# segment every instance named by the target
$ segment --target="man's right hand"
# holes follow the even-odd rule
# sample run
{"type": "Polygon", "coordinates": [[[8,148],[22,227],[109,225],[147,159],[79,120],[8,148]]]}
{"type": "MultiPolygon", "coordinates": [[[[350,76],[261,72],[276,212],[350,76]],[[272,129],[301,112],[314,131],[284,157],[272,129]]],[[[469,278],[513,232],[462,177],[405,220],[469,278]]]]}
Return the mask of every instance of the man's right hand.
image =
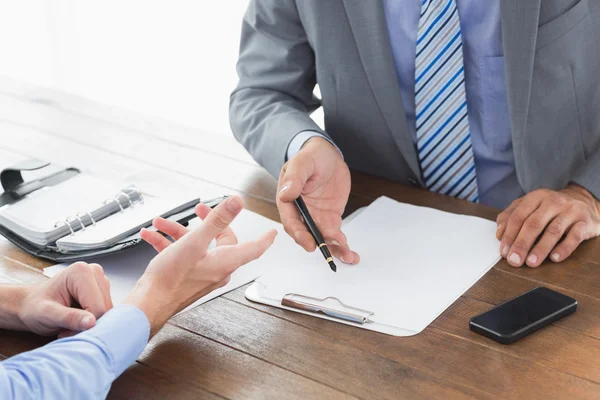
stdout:
{"type": "Polygon", "coordinates": [[[278,187],[277,204],[285,231],[301,246],[306,250],[311,252],[316,249],[316,244],[296,208],[293,201],[301,195],[326,242],[332,254],[346,264],[355,264],[360,261],[359,255],[350,249],[346,237],[341,230],[342,215],[348,200],[351,184],[350,172],[339,152],[331,143],[320,137],[313,137],[307,141],[300,151],[283,166],[279,179],[278,187]]]}

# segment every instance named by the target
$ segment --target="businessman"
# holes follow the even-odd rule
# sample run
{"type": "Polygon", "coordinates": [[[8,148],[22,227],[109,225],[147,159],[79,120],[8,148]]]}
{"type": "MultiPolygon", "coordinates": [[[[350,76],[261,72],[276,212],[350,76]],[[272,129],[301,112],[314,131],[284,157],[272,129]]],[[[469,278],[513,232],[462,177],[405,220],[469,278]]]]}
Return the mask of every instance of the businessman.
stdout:
{"type": "Polygon", "coordinates": [[[31,331],[43,335],[59,335],[63,338],[38,349],[17,355],[0,363],[0,399],[105,399],[112,383],[141,353],[150,337],[157,333],[170,317],[203,296],[227,283],[231,274],[239,267],[259,257],[273,242],[276,231],[267,232],[257,240],[239,244],[229,224],[242,209],[242,200],[233,196],[211,211],[205,204],[196,208],[197,215],[204,220],[203,224],[191,232],[177,223],[159,218],[154,221],[155,228],[172,237],[174,243],[155,231],[143,230],[142,237],[160,253],[150,263],[146,271],[123,304],[112,308],[108,281],[99,265],[82,263],[74,264],[49,281],[32,287],[0,286],[0,328],[31,331]],[[212,240],[216,238],[216,248],[207,251],[212,240]],[[77,302],[82,309],[72,307],[77,302]]]}
{"type": "Polygon", "coordinates": [[[537,267],[547,258],[558,263],[568,257],[582,241],[600,235],[600,43],[600,0],[334,0],[252,0],[244,17],[238,66],[239,84],[230,97],[230,122],[235,135],[261,165],[279,179],[277,203],[286,232],[309,252],[316,246],[290,201],[302,194],[334,254],[346,263],[357,263],[360,256],[351,250],[340,228],[351,185],[348,167],[454,197],[502,208],[497,220],[497,237],[501,240],[500,253],[511,265],[537,267]],[[326,129],[320,129],[308,115],[322,104],[326,129]],[[318,82],[321,100],[312,94],[318,82]]]}

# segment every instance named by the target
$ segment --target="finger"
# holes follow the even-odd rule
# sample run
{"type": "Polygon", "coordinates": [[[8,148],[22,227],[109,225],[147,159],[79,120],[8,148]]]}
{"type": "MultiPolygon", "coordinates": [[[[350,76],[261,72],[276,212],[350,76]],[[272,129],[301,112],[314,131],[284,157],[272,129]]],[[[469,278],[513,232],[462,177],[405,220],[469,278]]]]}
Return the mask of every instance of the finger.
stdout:
{"type": "Polygon", "coordinates": [[[153,246],[155,250],[159,253],[163,251],[173,243],[170,241],[159,232],[149,230],[143,227],[140,232],[141,238],[149,244],[153,246]]]}
{"type": "Polygon", "coordinates": [[[104,297],[97,282],[92,268],[87,263],[75,263],[66,270],[66,287],[71,297],[75,299],[83,309],[89,312],[97,318],[103,315],[108,309],[105,303],[104,297]]]}
{"type": "Polygon", "coordinates": [[[529,267],[538,267],[548,256],[567,231],[574,223],[576,220],[575,215],[571,213],[560,214],[552,220],[545,230],[541,238],[531,251],[526,261],[529,267]]]}
{"type": "Polygon", "coordinates": [[[224,246],[211,250],[210,255],[214,260],[223,276],[231,275],[238,268],[260,257],[273,243],[277,234],[277,230],[270,230],[255,241],[250,241],[231,246],[224,246]]]}
{"type": "Polygon", "coordinates": [[[509,256],[509,251],[525,221],[539,206],[541,202],[541,198],[534,195],[532,196],[528,195],[518,204],[507,220],[506,227],[501,240],[501,256],[505,258],[509,256]]]}
{"type": "Polygon", "coordinates": [[[99,264],[93,263],[88,265],[92,268],[97,283],[103,296],[105,305],[107,311],[113,307],[110,290],[110,283],[107,277],[105,276],[103,268],[99,264]]]}
{"type": "Polygon", "coordinates": [[[105,289],[109,296],[109,309],[112,309],[114,306],[112,299],[111,290],[110,292],[111,284],[109,278],[105,276],[104,279],[104,281],[105,289]]]}
{"type": "Polygon", "coordinates": [[[215,238],[216,240],[216,245],[217,247],[225,245],[236,245],[238,242],[238,240],[232,229],[228,228],[223,231],[215,238]]]}
{"type": "MultiPolygon", "coordinates": [[[[217,235],[216,240],[216,246],[229,245],[234,245],[238,243],[238,240],[234,232],[228,225],[222,232],[217,235]]],[[[205,204],[200,203],[196,206],[195,211],[198,217],[203,220],[208,216],[212,209],[205,204]]]]}
{"type": "Polygon", "coordinates": [[[564,240],[561,241],[552,252],[551,259],[556,262],[562,261],[571,255],[576,248],[585,240],[589,239],[595,236],[593,231],[587,227],[589,225],[581,221],[574,224],[568,232],[564,240]]]}
{"type": "Polygon", "coordinates": [[[277,199],[284,203],[291,203],[300,196],[306,183],[314,173],[314,165],[310,157],[302,153],[299,153],[284,165],[281,172],[278,183],[278,192],[277,199]]]}
{"type": "Polygon", "coordinates": [[[219,288],[224,286],[228,284],[229,283],[231,279],[231,275],[226,276],[221,282],[218,283],[218,286],[219,288]]]}
{"type": "Polygon", "coordinates": [[[178,240],[190,231],[187,228],[178,223],[174,221],[168,220],[161,217],[158,217],[153,220],[153,225],[156,229],[165,234],[172,237],[173,239],[178,240]]]}
{"type": "Polygon", "coordinates": [[[212,210],[210,207],[203,203],[200,203],[196,205],[195,210],[196,215],[202,220],[204,220],[212,210]]]}
{"type": "Polygon", "coordinates": [[[332,255],[336,257],[346,264],[357,264],[360,260],[360,256],[355,252],[351,250],[347,242],[347,238],[339,228],[325,228],[322,233],[332,255]]]}
{"type": "Polygon", "coordinates": [[[285,231],[293,240],[305,250],[309,252],[315,251],[316,247],[315,240],[302,220],[300,215],[295,206],[296,205],[282,203],[278,201],[278,206],[282,223],[285,231]]]}
{"type": "Polygon", "coordinates": [[[243,208],[243,202],[241,198],[237,196],[231,196],[214,208],[206,217],[200,226],[183,237],[178,243],[185,245],[188,243],[193,243],[194,251],[205,253],[212,240],[216,238],[220,233],[224,231],[243,208]]]}
{"type": "Polygon", "coordinates": [[[511,203],[504,211],[499,214],[496,221],[497,223],[497,227],[496,236],[498,240],[501,240],[506,228],[507,223],[508,219],[512,213],[521,202],[523,198],[518,198],[511,203]]]}
{"type": "Polygon", "coordinates": [[[96,319],[94,315],[88,311],[69,307],[63,305],[55,302],[49,302],[44,309],[44,318],[48,319],[51,323],[59,328],[72,331],[83,331],[91,328],[96,324],[96,319]]]}
{"type": "Polygon", "coordinates": [[[350,250],[346,247],[334,245],[328,245],[329,250],[332,255],[340,260],[344,263],[350,265],[358,264],[360,261],[360,256],[354,251],[350,250]]]}
{"type": "MultiPolygon", "coordinates": [[[[515,240],[510,248],[507,260],[511,266],[519,267],[522,266],[534,243],[543,232],[547,225],[560,213],[561,209],[559,206],[545,202],[526,218],[515,240]]],[[[533,261],[537,262],[537,258],[533,261]]]]}
{"type": "Polygon", "coordinates": [[[299,197],[306,182],[310,177],[313,172],[312,163],[308,163],[305,156],[300,153],[282,167],[278,185],[278,194],[276,198],[276,202],[280,215],[281,221],[287,234],[294,239],[294,241],[307,251],[311,252],[316,249],[315,241],[303,221],[293,201],[299,197]]]}

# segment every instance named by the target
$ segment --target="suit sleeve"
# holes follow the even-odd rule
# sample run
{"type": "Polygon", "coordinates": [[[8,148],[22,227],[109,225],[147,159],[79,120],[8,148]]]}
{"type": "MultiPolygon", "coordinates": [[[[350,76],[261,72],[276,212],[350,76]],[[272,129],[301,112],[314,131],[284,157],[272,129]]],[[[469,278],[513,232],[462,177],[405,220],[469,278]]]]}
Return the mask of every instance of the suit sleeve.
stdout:
{"type": "Polygon", "coordinates": [[[571,180],[573,182],[587,189],[595,198],[600,200],[600,148],[591,154],[587,161],[574,175],[571,180]]]}
{"type": "Polygon", "coordinates": [[[315,131],[329,138],[310,117],[310,113],[320,106],[320,101],[312,94],[316,83],[315,56],[303,26],[294,0],[251,0],[243,20],[239,58],[237,65],[239,82],[230,99],[230,122],[233,133],[255,159],[273,175],[277,177],[285,161],[288,147],[293,138],[302,131],[315,131]]]}

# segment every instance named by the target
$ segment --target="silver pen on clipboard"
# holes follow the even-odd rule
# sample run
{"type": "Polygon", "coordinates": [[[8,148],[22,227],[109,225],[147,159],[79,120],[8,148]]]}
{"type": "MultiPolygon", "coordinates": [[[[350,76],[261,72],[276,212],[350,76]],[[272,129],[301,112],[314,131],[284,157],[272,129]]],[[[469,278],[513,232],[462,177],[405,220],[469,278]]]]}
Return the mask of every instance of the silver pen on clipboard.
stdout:
{"type": "Polygon", "coordinates": [[[295,294],[289,293],[282,298],[281,305],[284,306],[312,313],[325,315],[334,318],[362,325],[373,321],[369,319],[374,313],[370,311],[349,306],[343,303],[337,297],[329,297],[321,299],[295,294]],[[317,304],[319,302],[324,302],[328,300],[333,300],[337,302],[348,311],[339,310],[321,305],[317,304]]]}

